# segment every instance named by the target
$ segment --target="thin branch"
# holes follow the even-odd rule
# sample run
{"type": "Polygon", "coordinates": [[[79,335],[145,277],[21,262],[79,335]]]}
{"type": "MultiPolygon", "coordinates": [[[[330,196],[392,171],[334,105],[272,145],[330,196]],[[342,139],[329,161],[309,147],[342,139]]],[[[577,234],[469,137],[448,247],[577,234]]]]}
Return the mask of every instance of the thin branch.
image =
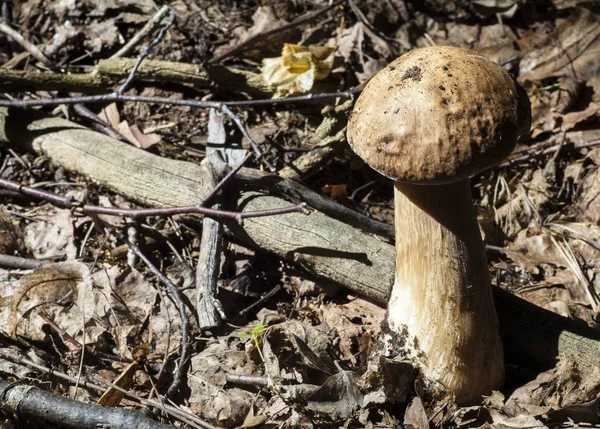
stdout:
{"type": "Polygon", "coordinates": [[[119,131],[114,128],[85,106],[81,104],[75,104],[74,107],[75,112],[81,117],[88,119],[92,128],[109,136],[118,140],[129,143],[129,142],[119,131]]]}
{"type": "Polygon", "coordinates": [[[222,179],[209,193],[197,206],[205,206],[223,187],[243,166],[253,155],[249,152],[236,166],[225,175],[222,179]]]}
{"type": "Polygon", "coordinates": [[[258,146],[254,141],[250,135],[245,125],[239,117],[230,110],[228,106],[222,106],[221,111],[225,114],[236,124],[237,128],[241,131],[244,136],[250,143],[256,155],[265,165],[273,174],[277,170],[272,164],[267,161],[262,152],[258,146]]]}
{"type": "Polygon", "coordinates": [[[40,260],[20,257],[3,254],[0,254],[0,268],[9,268],[24,269],[24,270],[37,268],[41,266],[49,263],[49,261],[40,260]]]}
{"type": "MultiPolygon", "coordinates": [[[[227,317],[218,298],[218,278],[220,273],[223,226],[221,221],[215,219],[203,218],[198,260],[196,266],[196,287],[197,291],[196,310],[198,318],[198,326],[200,330],[218,328],[227,317]]],[[[224,114],[212,108],[209,115],[208,130],[208,140],[209,145],[206,150],[205,162],[207,171],[206,181],[213,190],[209,197],[215,194],[216,189],[224,184],[223,178],[228,167],[228,162],[231,158],[225,149],[226,135],[224,124],[224,114]]],[[[220,209],[222,205],[221,198],[213,198],[212,208],[220,209]]],[[[244,159],[248,159],[247,155],[244,159]]]]}
{"type": "Polygon", "coordinates": [[[173,427],[157,421],[137,410],[130,410],[114,407],[104,407],[100,405],[87,403],[71,399],[31,386],[21,383],[12,383],[2,380],[0,384],[0,402],[3,412],[22,422],[33,420],[41,422],[43,427],[54,427],[58,424],[60,427],[75,428],[120,427],[136,427],[150,429],[168,429],[173,427]]]}
{"type": "Polygon", "coordinates": [[[274,287],[263,296],[259,299],[245,308],[238,312],[238,315],[242,315],[246,313],[258,305],[266,301],[282,289],[281,285],[277,285],[274,287]]]}
{"type": "Polygon", "coordinates": [[[139,42],[142,38],[154,31],[156,27],[169,12],[170,8],[166,5],[164,5],[144,26],[141,30],[134,35],[131,40],[124,45],[121,49],[110,57],[110,59],[114,59],[122,57],[128,54],[139,42]]]}
{"type": "Polygon", "coordinates": [[[25,108],[37,106],[51,106],[61,104],[72,104],[91,103],[108,104],[114,102],[132,102],[187,106],[201,108],[212,108],[220,110],[227,115],[250,143],[256,155],[271,172],[275,172],[276,168],[271,163],[267,161],[257,144],[253,140],[241,119],[228,107],[233,106],[250,106],[284,104],[296,102],[304,102],[343,97],[353,98],[356,93],[361,91],[353,91],[323,94],[310,94],[303,96],[280,99],[252,100],[237,102],[219,102],[188,100],[180,100],[164,97],[150,97],[126,95],[116,92],[101,95],[30,100],[17,99],[7,100],[0,100],[0,107],[8,107],[25,108]]]}
{"type": "Polygon", "coordinates": [[[300,213],[309,214],[306,204],[302,204],[270,210],[242,212],[238,212],[210,209],[196,205],[165,208],[124,209],[105,207],[84,204],[69,197],[65,197],[46,191],[22,185],[20,183],[0,178],[0,187],[44,200],[65,208],[75,209],[87,214],[100,214],[135,218],[139,217],[158,216],[170,216],[179,214],[196,213],[211,217],[220,218],[234,219],[238,221],[247,218],[270,216],[291,213],[300,213]]]}
{"type": "Polygon", "coordinates": [[[528,161],[541,155],[545,155],[553,153],[564,152],[593,147],[600,145],[600,139],[584,143],[564,144],[556,144],[541,150],[536,146],[532,146],[526,150],[526,154],[513,158],[495,166],[495,168],[504,168],[528,161]]]}
{"type": "Polygon", "coordinates": [[[252,376],[240,374],[226,373],[226,379],[227,383],[242,385],[247,385],[263,387],[268,387],[268,380],[266,377],[258,376],[252,376]]]}
{"type": "Polygon", "coordinates": [[[114,102],[130,102],[171,105],[184,106],[207,109],[211,108],[220,109],[224,106],[231,107],[263,106],[270,105],[276,105],[311,102],[339,98],[353,98],[363,90],[361,89],[331,93],[313,94],[284,98],[250,100],[236,101],[201,101],[185,99],[179,99],[164,97],[156,97],[129,95],[123,95],[115,92],[106,94],[87,96],[54,98],[27,100],[22,99],[0,100],[0,106],[5,107],[24,108],[46,106],[54,106],[62,104],[70,105],[79,103],[94,104],[108,104],[114,102]]]}
{"type": "Polygon", "coordinates": [[[127,243],[130,248],[144,263],[148,268],[160,281],[165,287],[168,296],[172,299],[176,306],[181,320],[181,338],[179,364],[170,386],[164,396],[169,399],[178,391],[187,373],[191,360],[191,345],[189,341],[190,333],[190,325],[186,310],[182,292],[149,260],[136,244],[131,242],[123,235],[120,237],[127,243]]]}
{"type": "Polygon", "coordinates": [[[0,22],[0,31],[10,37],[27,51],[35,58],[43,64],[49,68],[53,68],[52,62],[34,45],[28,41],[20,34],[9,26],[4,23],[0,22]]]}
{"type": "Polygon", "coordinates": [[[142,62],[149,54],[151,49],[159,43],[163,38],[169,28],[173,25],[176,15],[174,11],[171,11],[168,16],[163,23],[162,27],[156,37],[143,49],[126,80],[120,88],[115,91],[119,95],[123,94],[131,85],[135,79],[135,75],[142,62]]]}
{"type": "Polygon", "coordinates": [[[210,60],[209,63],[218,63],[229,57],[233,56],[259,41],[268,38],[273,35],[282,32],[300,25],[308,23],[323,14],[331,10],[344,3],[346,0],[339,0],[326,7],[306,15],[298,18],[290,23],[278,27],[263,33],[260,33],[248,39],[232,49],[210,60]]]}

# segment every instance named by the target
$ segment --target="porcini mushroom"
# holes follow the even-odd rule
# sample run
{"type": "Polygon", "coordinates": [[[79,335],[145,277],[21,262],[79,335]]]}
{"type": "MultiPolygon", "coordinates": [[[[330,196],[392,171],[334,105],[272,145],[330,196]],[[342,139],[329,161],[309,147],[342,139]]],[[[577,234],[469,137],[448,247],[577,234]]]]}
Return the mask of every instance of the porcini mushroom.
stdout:
{"type": "Polygon", "coordinates": [[[441,46],[413,50],[395,60],[371,79],[357,101],[348,124],[347,138],[352,149],[375,170],[394,180],[395,192],[396,267],[395,279],[379,343],[386,356],[412,359],[426,378],[440,384],[454,393],[458,403],[471,403],[501,386],[504,378],[503,352],[485,252],[471,198],[469,177],[501,160],[512,151],[519,136],[529,130],[531,121],[530,104],[526,93],[501,66],[473,51],[441,46]]]}

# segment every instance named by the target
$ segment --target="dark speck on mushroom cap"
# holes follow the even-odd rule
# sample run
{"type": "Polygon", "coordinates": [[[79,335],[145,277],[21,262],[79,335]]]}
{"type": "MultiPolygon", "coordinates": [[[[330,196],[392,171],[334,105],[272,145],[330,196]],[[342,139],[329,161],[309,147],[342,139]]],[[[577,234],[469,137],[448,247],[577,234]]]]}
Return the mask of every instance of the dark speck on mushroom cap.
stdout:
{"type": "Polygon", "coordinates": [[[357,101],[348,124],[348,140],[353,150],[377,171],[397,181],[427,184],[451,182],[464,179],[491,165],[498,163],[512,151],[519,136],[529,130],[531,119],[529,100],[525,92],[504,69],[476,52],[459,48],[441,46],[413,50],[397,59],[371,79],[357,101]]]}

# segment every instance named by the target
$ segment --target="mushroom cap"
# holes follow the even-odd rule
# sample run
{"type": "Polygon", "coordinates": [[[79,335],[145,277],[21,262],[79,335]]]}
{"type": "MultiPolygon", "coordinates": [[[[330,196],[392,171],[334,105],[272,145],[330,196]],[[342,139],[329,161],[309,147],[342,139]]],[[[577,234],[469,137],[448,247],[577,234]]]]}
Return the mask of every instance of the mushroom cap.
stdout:
{"type": "Polygon", "coordinates": [[[448,183],[464,179],[502,160],[512,151],[519,136],[529,130],[531,123],[530,103],[527,94],[501,66],[474,51],[454,47],[440,46],[412,50],[391,63],[371,79],[356,102],[348,123],[347,138],[352,149],[375,170],[397,181],[419,184],[448,183]]]}

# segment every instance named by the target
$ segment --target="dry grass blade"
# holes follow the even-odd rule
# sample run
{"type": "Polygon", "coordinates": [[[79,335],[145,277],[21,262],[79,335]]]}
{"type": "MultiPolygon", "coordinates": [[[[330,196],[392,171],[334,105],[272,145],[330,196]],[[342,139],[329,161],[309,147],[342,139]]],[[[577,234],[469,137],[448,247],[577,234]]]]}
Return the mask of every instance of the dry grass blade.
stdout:
{"type": "Polygon", "coordinates": [[[563,256],[567,266],[572,272],[580,283],[584,288],[587,296],[594,312],[597,313],[598,304],[600,303],[600,300],[593,287],[593,286],[583,272],[579,263],[573,251],[567,242],[563,238],[557,239],[550,233],[551,240],[563,256]]]}

